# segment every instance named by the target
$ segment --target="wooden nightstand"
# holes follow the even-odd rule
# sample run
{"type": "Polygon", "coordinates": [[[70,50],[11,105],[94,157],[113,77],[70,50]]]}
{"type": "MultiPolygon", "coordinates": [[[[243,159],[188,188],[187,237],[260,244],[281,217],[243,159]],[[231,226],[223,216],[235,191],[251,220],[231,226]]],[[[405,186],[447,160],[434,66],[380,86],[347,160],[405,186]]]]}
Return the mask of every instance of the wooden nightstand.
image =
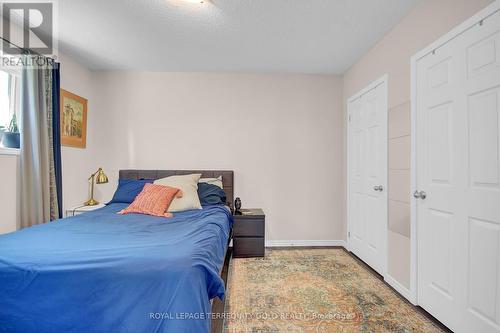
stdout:
{"type": "Polygon", "coordinates": [[[103,204],[98,204],[100,205],[90,206],[82,206],[84,205],[74,207],[72,208],[66,209],[65,216],[66,217],[70,217],[74,216],[88,212],[105,207],[105,205],[103,204]]]}
{"type": "Polygon", "coordinates": [[[265,255],[265,213],[260,209],[242,209],[243,215],[233,215],[234,219],[233,236],[233,258],[262,257],[265,255]]]}

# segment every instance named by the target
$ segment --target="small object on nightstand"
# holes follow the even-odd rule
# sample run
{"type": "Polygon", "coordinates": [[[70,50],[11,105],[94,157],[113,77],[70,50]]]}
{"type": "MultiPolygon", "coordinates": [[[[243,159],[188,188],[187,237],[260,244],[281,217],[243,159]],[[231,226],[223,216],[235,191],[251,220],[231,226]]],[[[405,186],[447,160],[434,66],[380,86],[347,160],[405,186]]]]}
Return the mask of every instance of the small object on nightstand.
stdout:
{"type": "Polygon", "coordinates": [[[70,217],[82,214],[88,212],[105,207],[105,205],[103,204],[96,204],[98,205],[88,206],[77,206],[72,208],[66,209],[66,212],[65,217],[70,217]]]}
{"type": "Polygon", "coordinates": [[[108,178],[104,173],[101,167],[95,173],[91,174],[91,176],[87,179],[92,182],[91,183],[91,198],[83,204],[86,206],[94,206],[99,204],[99,202],[98,201],[94,199],[93,194],[94,196],[94,180],[96,184],[101,184],[108,183],[108,178]]]}
{"type": "Polygon", "coordinates": [[[235,200],[235,214],[241,214],[241,207],[242,203],[240,198],[238,196],[235,200]]]}
{"type": "Polygon", "coordinates": [[[233,241],[233,258],[264,257],[265,253],[265,213],[260,209],[242,209],[239,214],[234,214],[233,241]]]}

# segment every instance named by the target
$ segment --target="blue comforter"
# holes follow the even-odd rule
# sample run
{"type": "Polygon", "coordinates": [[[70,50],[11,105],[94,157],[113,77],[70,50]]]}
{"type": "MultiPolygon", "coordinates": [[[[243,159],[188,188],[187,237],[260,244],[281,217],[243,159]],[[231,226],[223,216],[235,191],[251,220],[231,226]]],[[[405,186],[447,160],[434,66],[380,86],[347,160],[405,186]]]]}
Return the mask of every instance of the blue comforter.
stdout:
{"type": "Polygon", "coordinates": [[[227,209],[221,206],[210,206],[200,210],[177,213],[170,219],[134,214],[124,216],[116,214],[126,204],[112,204],[104,208],[92,212],[26,229],[0,237],[0,332],[208,332],[210,328],[210,299],[224,296],[224,283],[218,274],[223,264],[232,218],[227,209]]]}

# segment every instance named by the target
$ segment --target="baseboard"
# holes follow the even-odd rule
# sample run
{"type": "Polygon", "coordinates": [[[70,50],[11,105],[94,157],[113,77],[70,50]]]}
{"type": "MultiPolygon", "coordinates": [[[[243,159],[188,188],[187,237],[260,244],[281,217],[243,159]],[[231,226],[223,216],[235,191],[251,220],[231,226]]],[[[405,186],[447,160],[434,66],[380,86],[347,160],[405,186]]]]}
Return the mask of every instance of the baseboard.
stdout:
{"type": "Polygon", "coordinates": [[[385,275],[384,280],[388,284],[411,303],[414,305],[417,305],[415,300],[412,294],[409,289],[404,286],[388,274],[385,275]]]}
{"type": "Polygon", "coordinates": [[[342,247],[346,247],[346,242],[343,240],[265,240],[265,247],[321,247],[326,246],[330,247],[337,246],[342,247]]]}

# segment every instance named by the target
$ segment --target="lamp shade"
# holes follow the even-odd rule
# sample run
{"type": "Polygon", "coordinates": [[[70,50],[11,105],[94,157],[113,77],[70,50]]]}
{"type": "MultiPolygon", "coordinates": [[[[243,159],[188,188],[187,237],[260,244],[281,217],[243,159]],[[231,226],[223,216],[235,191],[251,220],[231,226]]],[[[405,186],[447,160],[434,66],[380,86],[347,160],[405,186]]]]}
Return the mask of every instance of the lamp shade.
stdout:
{"type": "Polygon", "coordinates": [[[96,184],[101,184],[108,183],[108,178],[103,171],[101,167],[98,171],[96,178],[96,184]]]}

